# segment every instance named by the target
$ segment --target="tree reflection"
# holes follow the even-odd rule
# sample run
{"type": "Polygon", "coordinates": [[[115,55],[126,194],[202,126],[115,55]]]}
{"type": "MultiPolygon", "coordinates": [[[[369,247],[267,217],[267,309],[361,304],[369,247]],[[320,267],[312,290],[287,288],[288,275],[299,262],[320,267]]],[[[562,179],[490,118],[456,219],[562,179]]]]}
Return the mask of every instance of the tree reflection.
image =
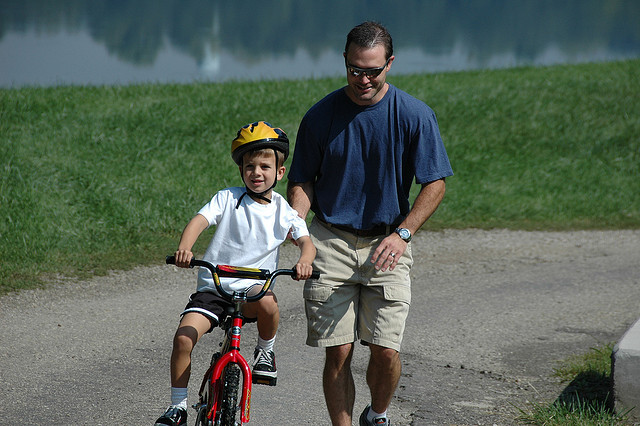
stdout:
{"type": "Polygon", "coordinates": [[[151,64],[167,42],[202,63],[208,50],[222,48],[249,62],[276,55],[292,55],[301,48],[317,58],[323,51],[342,48],[347,30],[364,19],[376,19],[388,26],[398,47],[416,47],[426,54],[442,54],[451,51],[462,42],[481,64],[497,52],[511,52],[524,61],[534,58],[551,45],[568,52],[584,47],[608,49],[615,52],[640,51],[640,2],[633,0],[569,0],[561,2],[548,0],[477,0],[470,2],[459,0],[399,0],[392,2],[385,0],[326,0],[322,2],[307,0],[285,0],[266,2],[259,0],[230,1],[186,0],[4,0],[0,16],[0,40],[8,31],[71,32],[85,30],[113,54],[126,61],[137,64],[151,64]]]}

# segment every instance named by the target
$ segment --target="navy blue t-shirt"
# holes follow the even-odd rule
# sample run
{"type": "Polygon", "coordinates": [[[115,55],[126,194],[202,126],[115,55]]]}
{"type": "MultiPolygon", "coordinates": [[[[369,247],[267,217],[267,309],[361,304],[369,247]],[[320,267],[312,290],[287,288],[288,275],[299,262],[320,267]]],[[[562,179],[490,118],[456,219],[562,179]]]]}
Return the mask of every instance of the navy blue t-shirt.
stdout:
{"type": "Polygon", "coordinates": [[[423,102],[389,84],[389,89],[381,101],[371,106],[360,106],[350,100],[342,88],[331,93],[312,107],[304,117],[299,127],[293,159],[288,179],[293,182],[314,182],[314,197],[311,208],[317,216],[329,223],[349,226],[356,229],[369,229],[375,226],[399,224],[410,211],[409,193],[413,180],[421,184],[444,178],[453,174],[439,131],[434,112],[423,102]]]}

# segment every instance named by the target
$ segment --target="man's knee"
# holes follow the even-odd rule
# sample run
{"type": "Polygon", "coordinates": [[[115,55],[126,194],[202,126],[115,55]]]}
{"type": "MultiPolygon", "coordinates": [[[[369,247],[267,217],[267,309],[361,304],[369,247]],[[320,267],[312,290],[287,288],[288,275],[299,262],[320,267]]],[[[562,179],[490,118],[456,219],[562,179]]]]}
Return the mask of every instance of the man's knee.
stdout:
{"type": "Polygon", "coordinates": [[[353,352],[353,344],[348,344],[329,347],[326,348],[326,365],[332,367],[339,367],[345,364],[350,364],[353,352]]]}
{"type": "Polygon", "coordinates": [[[369,345],[371,353],[371,362],[374,364],[383,368],[387,366],[396,366],[400,361],[399,352],[393,349],[371,344],[369,345]]]}

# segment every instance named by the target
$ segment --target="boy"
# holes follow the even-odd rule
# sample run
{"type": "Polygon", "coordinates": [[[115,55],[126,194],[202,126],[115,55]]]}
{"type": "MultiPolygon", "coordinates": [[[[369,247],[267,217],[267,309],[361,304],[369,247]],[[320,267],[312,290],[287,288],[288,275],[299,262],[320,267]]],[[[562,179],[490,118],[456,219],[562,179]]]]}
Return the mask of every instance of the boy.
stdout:
{"type": "MultiPolygon", "coordinates": [[[[310,278],[315,252],[305,222],[273,188],[285,173],[284,162],[289,154],[289,142],[285,132],[262,121],[246,125],[240,129],[232,144],[232,157],[239,167],[245,187],[228,188],[217,193],[185,227],[176,254],[176,265],[187,268],[194,254],[190,250],[200,234],[211,225],[217,225],[215,234],[203,258],[214,264],[224,264],[273,270],[277,267],[279,247],[290,231],[301,252],[296,266],[297,278],[304,280],[310,278]]],[[[217,295],[209,271],[202,267],[199,271],[197,292],[192,295],[184,311],[174,338],[171,359],[171,404],[163,415],[156,421],[156,425],[186,425],[187,387],[190,375],[191,355],[193,348],[202,335],[210,331],[223,319],[225,302],[217,295]]],[[[259,339],[254,354],[253,379],[263,378],[275,385],[277,374],[273,349],[279,318],[277,298],[270,292],[261,300],[243,305],[243,314],[248,320],[257,319],[259,339]]],[[[220,278],[228,291],[247,287],[247,280],[220,278]]]]}

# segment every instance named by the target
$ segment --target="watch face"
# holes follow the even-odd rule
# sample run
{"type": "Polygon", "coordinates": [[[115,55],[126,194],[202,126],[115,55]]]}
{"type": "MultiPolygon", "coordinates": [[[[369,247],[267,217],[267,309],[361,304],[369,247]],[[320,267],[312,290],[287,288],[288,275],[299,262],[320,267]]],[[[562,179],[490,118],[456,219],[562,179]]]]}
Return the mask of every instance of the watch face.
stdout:
{"type": "Polygon", "coordinates": [[[402,239],[405,240],[409,239],[411,235],[409,231],[407,229],[403,228],[399,228],[397,231],[397,232],[402,239]]]}

